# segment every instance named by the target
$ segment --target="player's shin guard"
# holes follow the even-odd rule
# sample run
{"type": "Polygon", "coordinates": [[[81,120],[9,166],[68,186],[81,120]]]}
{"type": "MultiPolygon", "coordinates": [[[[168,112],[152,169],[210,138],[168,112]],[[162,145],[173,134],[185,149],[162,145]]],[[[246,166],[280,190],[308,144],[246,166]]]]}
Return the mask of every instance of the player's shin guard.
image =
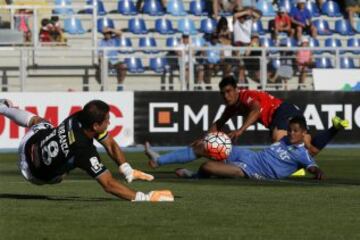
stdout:
{"type": "Polygon", "coordinates": [[[0,104],[0,114],[14,121],[20,126],[25,127],[29,127],[30,122],[31,120],[35,115],[29,112],[15,108],[9,107],[8,106],[4,104],[0,104]]]}
{"type": "Polygon", "coordinates": [[[197,157],[194,152],[192,148],[193,147],[187,147],[187,148],[174,151],[167,154],[162,155],[157,159],[157,163],[160,165],[174,164],[179,163],[183,164],[186,163],[193,161],[197,159],[197,157]]]}

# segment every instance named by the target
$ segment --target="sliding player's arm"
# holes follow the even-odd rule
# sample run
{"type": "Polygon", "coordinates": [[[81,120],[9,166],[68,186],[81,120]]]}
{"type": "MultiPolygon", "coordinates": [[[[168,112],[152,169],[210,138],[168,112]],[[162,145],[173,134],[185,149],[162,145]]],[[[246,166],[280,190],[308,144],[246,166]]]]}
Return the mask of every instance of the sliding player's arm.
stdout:
{"type": "Polygon", "coordinates": [[[319,167],[315,166],[311,166],[307,168],[307,171],[312,174],[314,175],[314,179],[319,180],[323,180],[324,178],[324,174],[323,172],[319,167]]]}
{"type": "Polygon", "coordinates": [[[102,137],[101,134],[98,140],[102,145],[103,145],[111,159],[115,161],[119,166],[119,170],[125,177],[128,182],[132,182],[132,181],[137,179],[149,181],[151,181],[155,178],[151,175],[145,173],[139,170],[133,169],[130,165],[126,160],[124,154],[117,143],[112,136],[111,137],[108,133],[104,133],[102,137]]]}
{"type": "Polygon", "coordinates": [[[257,122],[259,118],[261,113],[260,110],[261,108],[259,102],[255,101],[248,107],[250,108],[250,112],[249,113],[244,121],[244,122],[240,129],[233,131],[232,132],[228,134],[230,138],[235,139],[242,135],[248,127],[257,122]]]}

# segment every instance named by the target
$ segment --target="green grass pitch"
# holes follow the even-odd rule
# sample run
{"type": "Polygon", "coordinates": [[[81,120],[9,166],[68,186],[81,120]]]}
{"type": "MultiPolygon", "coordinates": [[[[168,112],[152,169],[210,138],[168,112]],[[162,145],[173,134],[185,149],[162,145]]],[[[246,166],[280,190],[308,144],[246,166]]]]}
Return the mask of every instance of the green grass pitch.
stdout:
{"type": "MultiPolygon", "coordinates": [[[[172,239],[290,239],[360,239],[360,150],[352,149],[330,149],[322,152],[317,158],[319,164],[326,173],[327,179],[322,182],[313,181],[309,177],[289,179],[277,182],[273,181],[261,182],[242,179],[219,179],[195,180],[177,179],[173,171],[178,165],[167,166],[154,170],[148,168],[145,156],[140,153],[128,153],[127,157],[134,167],[144,170],[155,175],[157,179],[153,182],[135,182],[129,185],[133,188],[146,192],[153,189],[171,189],[176,197],[174,203],[133,203],[117,199],[105,193],[96,182],[79,170],[74,171],[60,184],[53,186],[34,186],[24,181],[16,167],[17,154],[0,154],[0,239],[6,240],[11,239],[31,240],[82,239],[172,239]]],[[[117,168],[104,156],[104,162],[118,178],[117,168]]],[[[201,164],[201,160],[187,165],[188,168],[195,169],[201,164]]]]}

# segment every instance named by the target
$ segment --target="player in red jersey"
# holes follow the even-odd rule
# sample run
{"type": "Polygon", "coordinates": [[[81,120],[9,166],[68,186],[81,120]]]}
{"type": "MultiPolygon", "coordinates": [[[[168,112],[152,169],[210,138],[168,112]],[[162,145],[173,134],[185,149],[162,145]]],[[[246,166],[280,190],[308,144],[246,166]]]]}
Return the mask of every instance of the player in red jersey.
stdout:
{"type": "MultiPolygon", "coordinates": [[[[221,117],[211,126],[209,131],[219,131],[230,118],[234,116],[241,115],[245,117],[243,125],[238,129],[233,131],[228,134],[232,139],[236,139],[241,136],[248,127],[255,123],[260,122],[266,127],[270,129],[271,133],[272,142],[277,142],[285,136],[287,135],[288,123],[292,117],[304,115],[296,105],[285,102],[263,91],[249,90],[239,90],[237,87],[235,78],[231,76],[223,78],[219,85],[220,91],[226,104],[225,110],[221,117]]],[[[333,120],[334,126],[323,134],[319,134],[312,140],[310,135],[306,135],[305,142],[306,146],[313,157],[332,139],[339,129],[347,127],[349,125],[348,121],[335,117],[333,120]]]]}

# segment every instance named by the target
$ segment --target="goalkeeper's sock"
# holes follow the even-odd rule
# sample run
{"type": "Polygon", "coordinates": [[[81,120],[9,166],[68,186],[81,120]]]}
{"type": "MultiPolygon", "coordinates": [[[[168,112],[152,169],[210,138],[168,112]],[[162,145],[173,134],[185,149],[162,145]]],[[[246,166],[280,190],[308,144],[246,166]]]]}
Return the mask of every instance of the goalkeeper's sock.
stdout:
{"type": "Polygon", "coordinates": [[[197,159],[197,157],[194,152],[192,148],[193,147],[186,147],[186,148],[174,151],[167,154],[162,155],[157,159],[157,163],[160,165],[164,165],[171,164],[180,163],[182,164],[187,163],[193,161],[197,159]]]}
{"type": "Polygon", "coordinates": [[[316,148],[320,150],[324,148],[333,138],[338,132],[340,130],[336,129],[334,126],[323,132],[318,134],[312,139],[311,144],[316,147],[316,148]]]}
{"type": "Polygon", "coordinates": [[[29,127],[30,122],[31,120],[35,115],[29,112],[15,108],[11,107],[8,107],[8,105],[1,103],[0,106],[0,114],[16,122],[16,124],[17,124],[23,127],[29,127]]]}

